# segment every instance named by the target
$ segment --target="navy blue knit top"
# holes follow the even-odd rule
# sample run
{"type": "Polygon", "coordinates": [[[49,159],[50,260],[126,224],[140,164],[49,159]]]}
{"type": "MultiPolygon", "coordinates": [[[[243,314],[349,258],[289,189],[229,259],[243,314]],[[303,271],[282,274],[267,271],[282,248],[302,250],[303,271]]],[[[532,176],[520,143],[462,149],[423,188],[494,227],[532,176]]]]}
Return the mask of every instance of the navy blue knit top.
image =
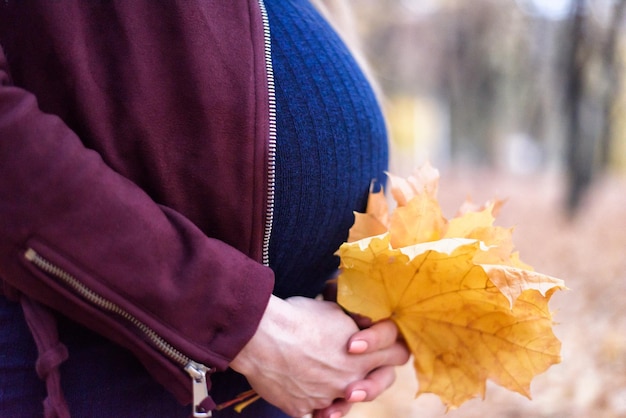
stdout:
{"type": "Polygon", "coordinates": [[[386,130],[379,106],[370,86],[342,41],[307,0],[267,0],[266,4],[270,25],[277,106],[277,158],[276,199],[273,230],[270,242],[270,266],[276,273],[275,294],[282,297],[295,295],[314,296],[318,294],[324,283],[338,268],[338,260],[333,254],[347,237],[348,230],[354,221],[353,211],[365,209],[369,187],[373,179],[383,180],[388,158],[386,130]]]}
{"type": "MultiPolygon", "coordinates": [[[[334,253],[346,239],[354,218],[353,211],[364,211],[372,179],[384,180],[388,157],[386,130],[381,112],[371,87],[342,41],[307,0],[265,0],[269,20],[277,107],[277,121],[276,189],[273,231],[270,241],[270,265],[276,276],[275,294],[280,297],[299,295],[312,297],[320,293],[327,279],[335,275],[339,261],[334,253]]],[[[212,394],[217,402],[230,399],[249,388],[244,377],[233,372],[213,374],[212,394]]],[[[288,415],[260,399],[237,414],[231,408],[214,413],[215,418],[245,418],[249,417],[284,418],[288,415]]]]}

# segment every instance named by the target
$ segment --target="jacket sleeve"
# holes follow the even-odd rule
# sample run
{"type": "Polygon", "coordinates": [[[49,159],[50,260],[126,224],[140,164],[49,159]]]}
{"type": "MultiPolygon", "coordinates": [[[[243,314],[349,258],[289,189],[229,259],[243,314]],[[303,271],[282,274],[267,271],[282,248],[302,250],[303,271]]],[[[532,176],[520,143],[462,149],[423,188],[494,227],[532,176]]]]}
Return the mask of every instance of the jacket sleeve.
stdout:
{"type": "Polygon", "coordinates": [[[0,48],[0,278],[24,294],[54,309],[132,350],[152,374],[184,403],[191,402],[191,383],[183,369],[188,359],[219,370],[224,369],[253,334],[264,311],[273,286],[272,271],[225,243],[207,237],[187,219],[171,209],[158,205],[137,186],[108,167],[97,153],[86,148],[77,136],[58,117],[40,112],[35,96],[11,84],[5,58],[0,48]],[[155,343],[155,339],[166,343],[165,347],[155,343]]]}

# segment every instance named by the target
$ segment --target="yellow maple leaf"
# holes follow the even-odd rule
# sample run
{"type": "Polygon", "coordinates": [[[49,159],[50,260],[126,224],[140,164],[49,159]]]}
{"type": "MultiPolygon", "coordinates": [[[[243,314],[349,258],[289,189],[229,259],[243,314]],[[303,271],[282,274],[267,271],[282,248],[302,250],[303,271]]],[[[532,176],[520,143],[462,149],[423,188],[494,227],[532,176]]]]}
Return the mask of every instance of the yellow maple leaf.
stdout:
{"type": "Polygon", "coordinates": [[[443,237],[446,229],[447,223],[435,198],[425,194],[418,194],[408,201],[405,206],[399,206],[390,217],[390,230],[394,232],[391,236],[391,243],[394,248],[404,247],[417,243],[437,240],[443,237]]]}
{"type": "Polygon", "coordinates": [[[355,221],[353,226],[349,232],[348,242],[356,241],[368,237],[381,234],[387,231],[389,222],[387,201],[383,189],[378,192],[370,192],[365,214],[355,212],[355,221]]]}
{"type": "Polygon", "coordinates": [[[438,188],[439,172],[427,163],[405,179],[387,172],[391,185],[391,192],[397,204],[398,208],[390,219],[388,205],[383,189],[375,193],[370,193],[366,210],[363,214],[355,212],[355,221],[349,233],[348,243],[364,238],[381,234],[390,229],[392,223],[396,231],[394,235],[394,246],[402,246],[424,241],[438,239],[446,225],[446,221],[443,217],[436,199],[438,188]],[[429,222],[422,222],[423,228],[413,222],[417,217],[421,219],[428,218],[436,222],[436,226],[429,222]]]}
{"type": "Polygon", "coordinates": [[[433,169],[428,167],[410,181],[392,180],[396,185],[394,197],[399,205],[390,217],[379,193],[376,211],[369,214],[371,219],[357,218],[355,225],[360,240],[344,243],[338,251],[341,261],[338,283],[338,303],[348,310],[370,318],[374,321],[390,318],[396,323],[412,353],[419,384],[419,393],[436,393],[448,407],[455,408],[474,396],[484,397],[487,379],[529,397],[532,378],[560,360],[560,343],[552,332],[552,317],[547,305],[554,291],[564,288],[563,281],[536,272],[519,260],[518,254],[513,251],[512,230],[494,226],[495,213],[501,205],[496,200],[477,208],[464,204],[454,219],[448,221],[442,216],[436,197],[438,174],[433,176],[433,169]],[[376,218],[376,227],[372,228],[371,220],[376,218]],[[368,232],[377,231],[376,235],[367,236],[368,232]]]}
{"type": "Polygon", "coordinates": [[[419,194],[425,194],[431,197],[435,198],[438,190],[439,171],[433,167],[427,162],[421,167],[415,170],[413,174],[406,178],[398,177],[388,172],[388,176],[391,184],[392,195],[399,206],[404,206],[415,196],[419,194]]]}

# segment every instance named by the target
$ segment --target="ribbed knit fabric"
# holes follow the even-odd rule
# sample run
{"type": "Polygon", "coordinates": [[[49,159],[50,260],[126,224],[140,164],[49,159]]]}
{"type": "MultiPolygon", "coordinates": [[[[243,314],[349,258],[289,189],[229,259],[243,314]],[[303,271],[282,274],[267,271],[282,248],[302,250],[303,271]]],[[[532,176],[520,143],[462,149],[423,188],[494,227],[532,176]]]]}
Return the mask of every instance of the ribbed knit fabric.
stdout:
{"type": "MultiPolygon", "coordinates": [[[[277,175],[273,231],[270,242],[270,266],[276,273],[275,295],[282,297],[300,295],[312,297],[319,294],[328,278],[334,275],[339,265],[334,253],[346,238],[354,219],[353,212],[365,210],[370,183],[375,179],[382,182],[387,164],[387,137],[382,115],[371,88],[343,42],[307,0],[265,0],[272,37],[272,51],[277,107],[277,175]]],[[[212,391],[218,402],[231,398],[249,387],[242,376],[231,372],[214,376],[212,391]]],[[[214,413],[218,418],[269,418],[288,417],[263,400],[252,403],[239,415],[231,409],[214,413]]]]}
{"type": "Polygon", "coordinates": [[[384,181],[384,171],[387,165],[387,149],[385,125],[377,102],[370,86],[342,41],[306,0],[267,0],[266,7],[269,15],[272,40],[272,50],[277,102],[277,163],[276,202],[273,232],[270,243],[270,264],[277,277],[275,294],[282,297],[297,295],[314,296],[320,292],[324,282],[337,270],[338,260],[332,255],[347,237],[348,230],[354,219],[352,211],[365,209],[369,187],[373,179],[384,181]]]}

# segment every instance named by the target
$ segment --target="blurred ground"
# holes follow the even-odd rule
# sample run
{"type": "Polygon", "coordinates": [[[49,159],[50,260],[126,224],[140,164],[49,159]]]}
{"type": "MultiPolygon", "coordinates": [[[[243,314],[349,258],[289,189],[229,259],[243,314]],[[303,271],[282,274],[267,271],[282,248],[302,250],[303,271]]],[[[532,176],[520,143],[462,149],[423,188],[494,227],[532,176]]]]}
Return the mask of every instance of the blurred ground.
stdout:
{"type": "Polygon", "coordinates": [[[522,259],[540,272],[564,279],[570,291],[556,292],[549,305],[554,312],[555,333],[562,342],[562,363],[554,366],[534,380],[531,388],[533,401],[494,385],[488,385],[486,400],[475,399],[464,404],[457,410],[446,413],[438,398],[429,394],[412,399],[417,387],[411,368],[399,368],[396,385],[376,402],[359,405],[352,410],[349,418],[438,418],[527,418],[609,418],[626,417],[626,255],[626,179],[607,176],[597,181],[576,219],[567,222],[562,211],[563,179],[555,175],[517,177],[501,173],[469,170],[442,171],[439,198],[445,214],[449,219],[467,194],[477,203],[492,197],[509,198],[496,222],[503,226],[516,226],[513,237],[522,259]]]}

